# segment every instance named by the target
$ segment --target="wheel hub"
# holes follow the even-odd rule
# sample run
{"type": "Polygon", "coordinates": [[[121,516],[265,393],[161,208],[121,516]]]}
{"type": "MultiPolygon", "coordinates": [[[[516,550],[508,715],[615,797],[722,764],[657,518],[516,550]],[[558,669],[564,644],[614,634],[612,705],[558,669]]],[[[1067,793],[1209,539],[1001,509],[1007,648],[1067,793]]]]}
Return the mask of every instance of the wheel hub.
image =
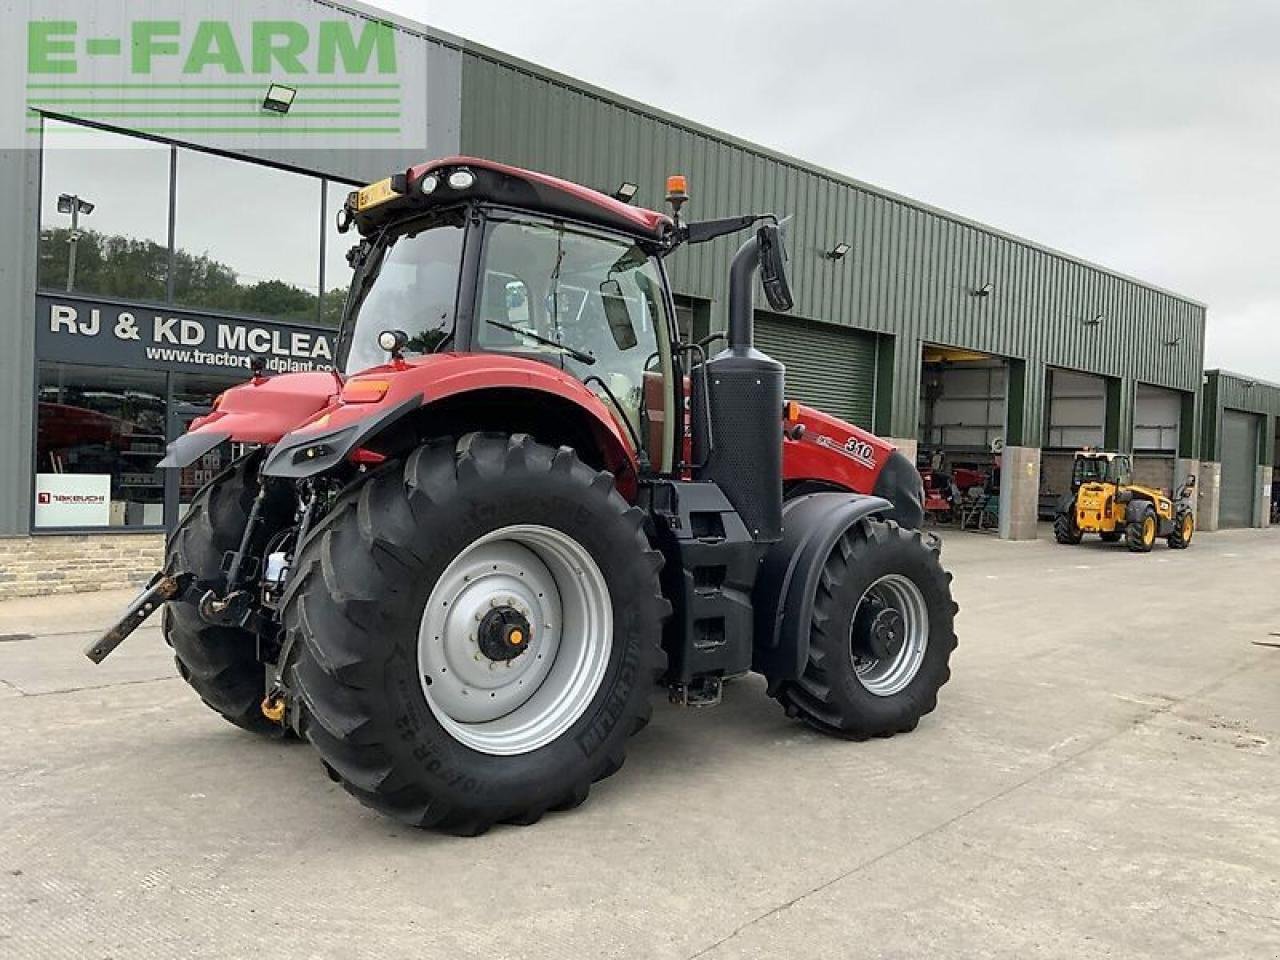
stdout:
{"type": "Polygon", "coordinates": [[[905,626],[902,614],[893,608],[885,608],[876,613],[869,631],[868,644],[871,655],[877,659],[885,659],[895,657],[902,648],[905,641],[905,626]]]}
{"type": "Polygon", "coordinates": [[[891,696],[908,686],[918,671],[928,646],[929,620],[927,606],[919,587],[908,578],[899,574],[886,574],[869,586],[859,601],[850,630],[850,650],[856,677],[871,694],[878,696],[891,696]]]}
{"type": "Polygon", "coordinates": [[[532,640],[533,631],[528,619],[515,607],[501,606],[484,615],[477,632],[477,640],[481,653],[492,662],[503,662],[513,660],[526,652],[532,640]]]}

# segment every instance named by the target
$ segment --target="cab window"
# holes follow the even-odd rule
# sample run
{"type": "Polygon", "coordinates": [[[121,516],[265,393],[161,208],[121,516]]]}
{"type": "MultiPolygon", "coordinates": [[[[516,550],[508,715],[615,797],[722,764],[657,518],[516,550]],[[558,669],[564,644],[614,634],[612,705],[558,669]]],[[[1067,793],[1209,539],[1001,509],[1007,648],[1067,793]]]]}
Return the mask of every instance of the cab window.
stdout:
{"type": "Polygon", "coordinates": [[[663,470],[673,445],[673,402],[665,385],[672,381],[668,321],[660,274],[652,257],[639,246],[622,239],[596,235],[551,222],[513,219],[490,221],[486,234],[473,340],[479,349],[528,356],[557,365],[582,381],[631,428],[623,432],[638,437],[654,465],[663,470]]]}

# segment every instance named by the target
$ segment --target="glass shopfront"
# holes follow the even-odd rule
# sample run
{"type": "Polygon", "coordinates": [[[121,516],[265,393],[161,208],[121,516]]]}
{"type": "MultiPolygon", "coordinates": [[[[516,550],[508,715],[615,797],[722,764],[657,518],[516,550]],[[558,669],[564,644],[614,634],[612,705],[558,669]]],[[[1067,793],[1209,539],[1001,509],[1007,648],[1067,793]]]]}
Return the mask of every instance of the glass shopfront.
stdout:
{"type": "Polygon", "coordinates": [[[198,489],[239,453],[226,443],[183,471],[158,470],[166,445],[211,408],[216,395],[248,378],[251,357],[262,357],[271,373],[332,368],[335,334],[350,274],[344,255],[351,244],[331,224],[351,185],[161,142],[44,118],[36,325],[34,531],[160,529],[175,524],[198,489]]]}

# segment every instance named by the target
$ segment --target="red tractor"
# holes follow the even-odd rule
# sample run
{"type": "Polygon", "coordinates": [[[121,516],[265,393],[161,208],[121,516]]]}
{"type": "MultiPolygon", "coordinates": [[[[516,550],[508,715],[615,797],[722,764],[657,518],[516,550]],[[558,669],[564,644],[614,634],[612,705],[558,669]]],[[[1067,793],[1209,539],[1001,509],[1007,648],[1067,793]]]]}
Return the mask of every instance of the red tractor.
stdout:
{"type": "Polygon", "coordinates": [[[673,215],[636,208],[577,184],[483,160],[456,157],[424,164],[350,195],[339,222],[361,236],[348,257],[355,271],[339,342],[340,373],[261,374],[229,391],[171,447],[163,466],[181,468],[228,440],[250,450],[200,492],[168,543],[166,565],[118,624],[86,652],[98,662],[159,606],[180,673],[212,709],[248,731],[309,739],[334,779],[367,805],[414,825],[473,835],[498,822],[528,823],[583,802],[592,783],[620,769],[626,739],[646,726],[656,682],[681,704],[715,704],[727,679],[758,671],[787,713],[828,734],[857,740],[913,730],[948,678],[955,609],[936,539],[920,533],[922,484],[913,464],[879,438],[784,398],[784,367],[752,347],[752,292],[757,271],[772,309],[791,309],[782,232],[772,215],[685,223],[682,177],[668,184],[673,215]],[[681,246],[751,230],[730,266],[727,348],[708,360],[705,343],[680,343],[664,260],[681,246]]]}

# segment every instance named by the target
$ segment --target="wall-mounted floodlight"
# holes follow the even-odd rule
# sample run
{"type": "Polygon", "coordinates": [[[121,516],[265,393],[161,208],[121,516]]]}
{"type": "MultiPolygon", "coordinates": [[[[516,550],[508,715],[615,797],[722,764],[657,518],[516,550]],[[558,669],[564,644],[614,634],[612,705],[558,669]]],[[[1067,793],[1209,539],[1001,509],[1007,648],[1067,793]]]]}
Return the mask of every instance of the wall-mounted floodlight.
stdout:
{"type": "Polygon", "coordinates": [[[994,292],[994,286],[992,282],[987,282],[981,286],[971,291],[971,294],[976,297],[988,297],[994,292]]]}
{"type": "Polygon", "coordinates": [[[630,182],[623,182],[612,194],[613,198],[624,203],[630,203],[634,198],[638,191],[638,186],[630,182]]]}
{"type": "Polygon", "coordinates": [[[1101,313],[1097,313],[1094,317],[1083,320],[1083,325],[1093,327],[1100,326],[1106,319],[1105,315],[1101,313]]]}
{"type": "Polygon", "coordinates": [[[1243,387],[1247,389],[1253,389],[1258,385],[1256,381],[1252,380],[1248,380],[1243,382],[1243,387]]]}
{"type": "Polygon", "coordinates": [[[297,89],[280,84],[272,83],[269,87],[262,104],[262,109],[282,114],[287,114],[291,108],[297,95],[297,89]]]}
{"type": "Polygon", "coordinates": [[[823,254],[828,259],[835,261],[843,259],[851,250],[851,246],[844,242],[839,242],[832,248],[823,254]]]}
{"type": "Polygon", "coordinates": [[[1176,347],[1180,345],[1182,341],[1181,335],[1178,335],[1165,340],[1165,347],[1176,347]]]}

